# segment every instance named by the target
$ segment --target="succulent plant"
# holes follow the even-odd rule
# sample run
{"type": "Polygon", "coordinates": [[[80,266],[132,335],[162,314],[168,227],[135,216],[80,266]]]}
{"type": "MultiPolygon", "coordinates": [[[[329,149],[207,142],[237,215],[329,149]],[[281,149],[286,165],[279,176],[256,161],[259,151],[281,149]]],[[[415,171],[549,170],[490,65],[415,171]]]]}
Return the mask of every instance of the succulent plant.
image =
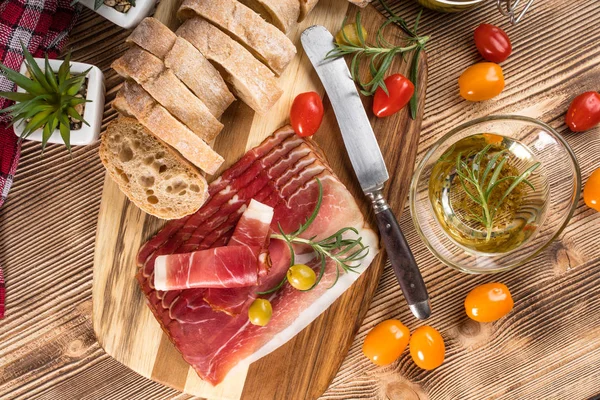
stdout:
{"type": "Polygon", "coordinates": [[[44,72],[38,65],[22,43],[25,62],[29,77],[0,64],[0,69],[8,79],[23,89],[26,93],[14,92],[0,92],[0,96],[17,102],[13,105],[4,109],[0,110],[0,114],[7,113],[12,119],[10,126],[21,121],[26,124],[21,136],[25,138],[37,129],[43,129],[42,140],[42,152],[54,130],[58,128],[65,144],[70,151],[71,120],[80,121],[89,125],[83,118],[77,110],[77,106],[89,100],[76,96],[84,83],[89,70],[73,76],[70,71],[70,52],[65,58],[57,72],[53,71],[46,55],[44,72]]]}

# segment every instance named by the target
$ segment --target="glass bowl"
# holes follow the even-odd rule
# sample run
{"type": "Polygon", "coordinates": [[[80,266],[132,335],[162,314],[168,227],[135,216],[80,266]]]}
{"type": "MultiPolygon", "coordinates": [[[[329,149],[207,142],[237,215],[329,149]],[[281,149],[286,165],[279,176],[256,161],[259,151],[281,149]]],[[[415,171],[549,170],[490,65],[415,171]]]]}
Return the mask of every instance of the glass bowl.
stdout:
{"type": "Polygon", "coordinates": [[[534,257],[556,238],[565,227],[573,214],[579,200],[581,189],[581,176],[576,157],[564,139],[553,128],[542,122],[525,116],[499,115],[480,118],[466,123],[450,131],[432,146],[419,164],[412,179],[410,191],[410,212],[417,231],[431,252],[446,265],[467,273],[493,273],[508,270],[524,263],[534,257]],[[483,133],[500,135],[519,142],[526,145],[540,163],[544,171],[548,186],[544,217],[529,240],[512,250],[502,253],[478,253],[456,243],[444,230],[435,215],[429,195],[429,183],[433,167],[446,151],[461,139],[483,133]]]}

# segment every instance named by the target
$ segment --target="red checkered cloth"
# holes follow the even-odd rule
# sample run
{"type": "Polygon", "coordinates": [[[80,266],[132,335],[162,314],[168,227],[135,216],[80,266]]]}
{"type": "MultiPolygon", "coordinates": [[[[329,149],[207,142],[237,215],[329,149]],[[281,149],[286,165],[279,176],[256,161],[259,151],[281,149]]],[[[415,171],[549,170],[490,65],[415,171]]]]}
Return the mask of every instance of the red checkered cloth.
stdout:
{"type": "MultiPolygon", "coordinates": [[[[35,57],[42,57],[47,53],[49,58],[57,58],[67,41],[69,32],[77,19],[79,8],[71,6],[71,0],[0,0],[0,62],[6,66],[18,71],[24,59],[21,44],[22,42],[35,57]]],[[[0,206],[5,202],[18,164],[21,143],[14,133],[12,128],[7,128],[7,120],[5,116],[0,121],[0,206]]],[[[0,268],[0,320],[4,315],[4,300],[5,291],[3,275],[0,268]]],[[[0,91],[8,91],[15,90],[15,86],[0,72],[0,91]]],[[[0,110],[13,104],[4,98],[0,98],[0,110]]]]}

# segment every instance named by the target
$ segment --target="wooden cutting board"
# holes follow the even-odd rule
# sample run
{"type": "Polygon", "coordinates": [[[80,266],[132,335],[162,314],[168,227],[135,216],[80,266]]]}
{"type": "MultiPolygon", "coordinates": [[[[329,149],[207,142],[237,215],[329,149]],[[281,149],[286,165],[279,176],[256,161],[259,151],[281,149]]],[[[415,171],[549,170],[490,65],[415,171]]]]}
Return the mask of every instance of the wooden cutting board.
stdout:
{"type": "MultiPolygon", "coordinates": [[[[142,244],[159,230],[165,222],[145,214],[127,200],[108,175],[105,180],[97,230],[94,266],[93,297],[93,326],[99,342],[109,355],[142,375],[187,393],[207,398],[246,399],[314,399],[324,392],[340,367],[373,296],[386,260],[385,251],[381,253],[358,281],[324,313],[302,332],[276,351],[251,365],[249,369],[231,377],[216,387],[202,381],[183,359],[156,322],[136,281],[135,255],[142,244]]],[[[279,81],[285,93],[268,116],[260,117],[240,101],[235,102],[222,118],[225,128],[215,142],[215,149],[225,157],[227,168],[279,127],[287,123],[291,103],[297,94],[313,90],[324,95],[324,89],[300,45],[299,38],[304,28],[316,24],[325,25],[331,32],[337,32],[346,16],[352,21],[358,9],[344,0],[322,0],[308,18],[290,34],[299,53],[279,81]]],[[[424,105],[427,71],[425,58],[421,57],[418,89],[420,102],[418,119],[410,120],[407,108],[394,116],[382,119],[372,118],[372,122],[389,170],[391,179],[386,186],[388,201],[397,214],[402,211],[414,165],[424,105]]],[[[324,151],[331,166],[353,194],[371,223],[375,226],[370,209],[354,177],[330,103],[326,99],[324,123],[315,138],[324,151]]],[[[162,0],[155,16],[173,29],[179,25],[174,14],[181,0],[162,0]]],[[[375,32],[384,19],[373,7],[362,10],[364,25],[368,32],[375,32]]],[[[408,66],[398,58],[392,70],[408,75],[408,66]]],[[[392,41],[401,34],[397,28],[391,27],[386,35],[392,41]]],[[[371,99],[363,99],[368,111],[371,106],[371,99]]],[[[398,287],[398,303],[404,301],[398,287]]]]}

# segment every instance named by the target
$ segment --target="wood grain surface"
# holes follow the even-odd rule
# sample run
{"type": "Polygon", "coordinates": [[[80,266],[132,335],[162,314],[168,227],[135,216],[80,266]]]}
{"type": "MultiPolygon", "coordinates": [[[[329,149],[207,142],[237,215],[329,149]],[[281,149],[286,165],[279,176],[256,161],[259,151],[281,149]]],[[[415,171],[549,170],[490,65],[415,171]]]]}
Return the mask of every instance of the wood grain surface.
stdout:
{"type": "MultiPolygon", "coordinates": [[[[447,345],[447,363],[431,373],[417,369],[406,353],[390,367],[374,367],[363,358],[360,347],[368,330],[383,319],[399,318],[412,329],[418,327],[399,295],[392,271],[386,268],[367,315],[338,374],[322,397],[326,399],[587,399],[600,393],[600,214],[580,202],[571,223],[556,242],[527,265],[508,273],[483,277],[460,274],[437,261],[420,241],[406,209],[400,221],[421,268],[432,297],[434,315],[428,323],[441,330],[447,345]],[[465,293],[476,284],[493,280],[503,281],[511,287],[516,303],[513,313],[497,323],[481,325],[469,322],[461,309],[465,293]]],[[[0,210],[0,259],[8,284],[7,317],[0,322],[0,399],[185,399],[190,398],[130,371],[102,351],[94,336],[91,321],[91,298],[93,248],[104,173],[97,156],[97,146],[75,148],[72,160],[62,146],[50,145],[42,159],[39,144],[26,142],[18,173],[7,203],[0,210]]],[[[598,90],[600,55],[600,2],[581,0],[537,0],[523,22],[514,28],[498,13],[492,0],[480,9],[461,14],[447,15],[424,11],[420,30],[433,36],[428,48],[429,82],[424,120],[419,146],[419,157],[442,135],[457,124],[492,113],[517,113],[540,118],[564,134],[580,162],[584,182],[600,164],[600,129],[581,134],[569,133],[562,120],[571,98],[584,90],[598,90]],[[472,43],[472,30],[482,21],[505,27],[513,42],[514,54],[503,64],[508,86],[499,98],[483,103],[466,103],[458,96],[456,80],[465,67],[480,60],[472,43]]],[[[71,43],[76,60],[97,64],[106,74],[108,88],[114,88],[119,80],[109,68],[110,61],[124,52],[123,42],[127,33],[86,9],[73,33],[71,43]]],[[[411,20],[419,8],[408,0],[398,0],[396,10],[411,20]]],[[[104,122],[115,117],[107,107],[104,122]]]]}
{"type": "MultiPolygon", "coordinates": [[[[164,222],[146,215],[130,203],[111,179],[106,178],[97,229],[93,290],[93,326],[100,344],[108,354],[140,374],[187,393],[210,398],[247,399],[279,398],[294,399],[316,398],[324,392],[337,372],[367,310],[378,283],[386,258],[381,253],[360,279],[324,313],[300,334],[273,353],[252,364],[250,369],[237,372],[215,387],[201,380],[183,359],[154,319],[137,284],[135,258],[137,250],[164,222]],[[272,377],[265,381],[266,374],[272,377]]],[[[335,32],[346,18],[354,19],[357,7],[349,7],[345,0],[322,0],[305,21],[290,34],[300,53],[279,80],[285,94],[267,117],[259,117],[239,101],[224,114],[225,128],[215,142],[215,149],[231,164],[288,120],[290,104],[298,93],[314,90],[323,95],[324,89],[300,45],[300,34],[308,26],[320,24],[335,32]]],[[[425,97],[427,67],[424,56],[420,64],[420,112],[416,121],[409,118],[408,108],[390,118],[380,119],[372,116],[372,122],[390,169],[396,173],[386,186],[389,202],[395,210],[402,211],[409,185],[418,144],[425,97]]],[[[354,176],[331,105],[326,99],[324,123],[315,137],[333,169],[357,199],[364,213],[370,216],[371,209],[354,176]]],[[[177,23],[172,17],[180,4],[179,0],[162,0],[155,16],[175,30],[177,23]]],[[[363,11],[363,23],[368,31],[375,31],[386,19],[376,10],[370,7],[363,11]]],[[[408,75],[409,66],[398,57],[393,69],[408,75]]],[[[388,40],[397,41],[401,35],[399,28],[391,28],[386,35],[388,40]]],[[[370,109],[371,99],[364,98],[365,105],[370,109]]],[[[365,63],[362,72],[367,73],[369,65],[365,63]]],[[[371,217],[371,226],[377,227],[371,217]]]]}

